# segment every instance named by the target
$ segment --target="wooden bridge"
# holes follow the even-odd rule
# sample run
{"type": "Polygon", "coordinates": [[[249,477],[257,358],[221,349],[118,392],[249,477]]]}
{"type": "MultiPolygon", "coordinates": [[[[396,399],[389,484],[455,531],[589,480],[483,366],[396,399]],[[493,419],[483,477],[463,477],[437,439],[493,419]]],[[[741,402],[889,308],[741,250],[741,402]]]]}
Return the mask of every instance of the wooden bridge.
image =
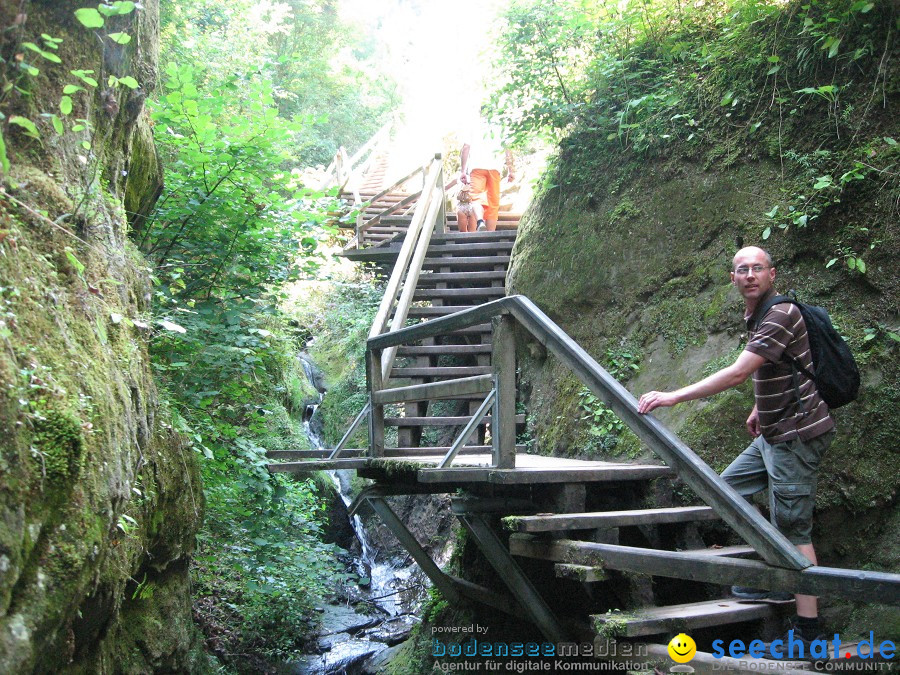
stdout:
{"type": "Polygon", "coordinates": [[[635,398],[525,296],[504,296],[504,279],[515,240],[517,217],[507,215],[508,230],[460,234],[445,211],[445,183],[439,157],[386,190],[355,193],[361,208],[347,257],[392,265],[392,273],[367,343],[368,403],[333,450],[272,452],[271,471],[300,472],[323,469],[352,469],[372,482],[356,499],[352,510],[368,503],[391,530],[449,602],[475,601],[532,621],[549,641],[591,640],[598,635],[665,643],[675,634],[766,619],[793,608],[793,602],[780,604],[722,599],[722,585],[734,584],[877,603],[900,604],[900,574],[813,566],[780,532],[652,415],[639,415],[635,398]],[[525,416],[517,412],[516,351],[527,345],[560,360],[656,454],[660,463],[640,464],[574,460],[529,454],[515,440],[525,416]],[[454,513],[507,588],[503,592],[448,575],[439,568],[388,505],[387,497],[414,494],[450,494],[454,513]],[[705,505],[645,508],[652,491],[658,500],[671,498],[671,480],[677,478],[691,488],[705,505]],[[724,521],[746,544],[706,547],[699,534],[709,521],[724,521]],[[344,446],[365,420],[369,446],[353,450],[344,446]],[[429,445],[427,428],[455,431],[455,441],[429,445]],[[412,179],[421,180],[421,189],[408,194],[396,190],[412,179]],[[625,606],[637,594],[645,606],[625,606]]]}

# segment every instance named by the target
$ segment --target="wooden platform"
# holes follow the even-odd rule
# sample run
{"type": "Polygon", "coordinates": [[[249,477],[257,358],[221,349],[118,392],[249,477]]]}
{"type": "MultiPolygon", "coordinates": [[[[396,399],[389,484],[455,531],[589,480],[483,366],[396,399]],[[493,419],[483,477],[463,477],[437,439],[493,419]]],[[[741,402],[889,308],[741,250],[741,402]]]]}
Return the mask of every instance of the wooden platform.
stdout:
{"type": "Polygon", "coordinates": [[[446,484],[449,492],[454,484],[481,483],[512,485],[572,483],[597,483],[642,480],[674,475],[667,466],[644,464],[625,464],[550,457],[521,453],[516,455],[516,469],[497,469],[491,467],[492,458],[491,454],[468,454],[455,457],[450,467],[441,469],[435,467],[443,460],[443,455],[423,456],[408,456],[373,458],[360,456],[343,459],[274,463],[268,465],[272,472],[302,473],[314,471],[340,469],[373,470],[395,475],[400,472],[414,474],[416,482],[446,484]]]}

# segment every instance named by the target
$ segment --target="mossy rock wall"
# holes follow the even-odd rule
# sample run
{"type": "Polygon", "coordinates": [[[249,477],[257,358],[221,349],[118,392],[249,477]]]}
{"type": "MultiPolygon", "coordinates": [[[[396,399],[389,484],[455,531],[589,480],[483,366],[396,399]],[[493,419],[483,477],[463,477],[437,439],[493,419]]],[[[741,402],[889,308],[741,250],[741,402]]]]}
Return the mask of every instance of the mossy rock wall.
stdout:
{"type": "MultiPolygon", "coordinates": [[[[94,148],[88,153],[72,133],[55,138],[50,130],[41,144],[12,131],[7,136],[11,164],[0,195],[0,585],[0,672],[193,672],[204,668],[191,618],[187,564],[202,515],[203,500],[196,457],[182,443],[159,404],[147,353],[150,286],[145,263],[128,241],[126,210],[149,210],[161,181],[149,128],[144,125],[142,92],[119,89],[76,101],[76,115],[89,119],[96,132],[94,148]],[[141,156],[141,176],[129,189],[129,169],[134,156],[141,156]]],[[[100,54],[97,36],[75,24],[73,3],[25,3],[29,31],[63,38],[60,69],[49,66],[33,83],[31,98],[11,102],[11,107],[34,117],[57,101],[68,69],[92,67],[100,74],[132,75],[149,88],[155,82],[158,4],[152,0],[117,25],[135,37],[128,48],[100,54]]]]}
{"type": "MultiPolygon", "coordinates": [[[[724,162],[715,160],[723,151],[711,142],[648,155],[611,150],[607,141],[577,131],[562,145],[557,162],[546,177],[549,186],[522,220],[507,282],[508,292],[527,295],[602,364],[621,351],[636,355],[639,369],[622,378],[635,395],[651,389],[669,390],[688,384],[734,361],[743,346],[742,300],[729,283],[730,260],[741,245],[763,245],[776,258],[778,290],[796,289],[803,300],[825,306],[843,335],[847,336],[864,372],[860,400],[835,412],[839,433],[824,462],[819,483],[815,537],[822,564],[899,571],[900,558],[879,542],[896,540],[900,462],[898,399],[900,392],[900,346],[887,333],[898,326],[900,299],[895,260],[898,249],[896,182],[868,180],[844,189],[840,199],[803,227],[778,230],[762,242],[768,211],[801,181],[801,165],[777,157],[778,143],[748,140],[724,162]],[[843,261],[826,269],[826,262],[851,241],[866,255],[867,273],[849,270],[843,261]]],[[[520,348],[520,378],[536,449],[549,455],[598,456],[579,397],[580,383],[557,360],[532,345],[520,348]]],[[[658,416],[718,471],[723,469],[749,441],[743,425],[754,400],[749,384],[712,398],[658,411],[658,416]]],[[[883,108],[872,114],[858,137],[881,153],[896,152],[883,138],[900,134],[897,91],[889,91],[883,108]]],[[[833,119],[823,110],[781,141],[802,148],[809,138],[827,138],[833,119]]],[[[649,453],[627,433],[602,454],[620,459],[649,453]]]]}

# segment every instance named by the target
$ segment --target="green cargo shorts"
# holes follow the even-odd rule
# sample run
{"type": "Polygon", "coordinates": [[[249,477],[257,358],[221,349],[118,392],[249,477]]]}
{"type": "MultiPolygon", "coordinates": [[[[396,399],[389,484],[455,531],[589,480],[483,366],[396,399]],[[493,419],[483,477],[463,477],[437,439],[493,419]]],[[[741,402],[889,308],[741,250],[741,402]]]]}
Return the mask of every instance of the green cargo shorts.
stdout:
{"type": "Polygon", "coordinates": [[[835,432],[831,431],[804,442],[798,439],[774,444],[770,444],[760,435],[720,475],[740,494],[746,498],[768,488],[770,517],[774,525],[795,545],[811,543],[812,522],[819,463],[833,440],[835,432]]]}

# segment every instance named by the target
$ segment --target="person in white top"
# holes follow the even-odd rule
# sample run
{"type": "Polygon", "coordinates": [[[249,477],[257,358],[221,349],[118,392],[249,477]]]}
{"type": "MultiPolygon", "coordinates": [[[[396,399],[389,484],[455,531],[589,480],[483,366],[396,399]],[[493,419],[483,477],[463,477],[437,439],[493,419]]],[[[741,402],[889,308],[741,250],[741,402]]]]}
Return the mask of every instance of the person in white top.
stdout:
{"type": "MultiPolygon", "coordinates": [[[[461,170],[459,179],[462,184],[469,187],[471,193],[476,194],[481,193],[481,201],[483,209],[484,226],[480,225],[478,229],[496,230],[500,203],[500,193],[501,173],[497,158],[497,153],[486,152],[487,141],[479,145],[466,139],[462,147],[460,160],[461,170]]],[[[507,180],[511,183],[516,178],[512,153],[509,149],[504,149],[504,164],[507,171],[507,180]]],[[[474,134],[469,134],[469,138],[474,138],[474,134]]]]}

